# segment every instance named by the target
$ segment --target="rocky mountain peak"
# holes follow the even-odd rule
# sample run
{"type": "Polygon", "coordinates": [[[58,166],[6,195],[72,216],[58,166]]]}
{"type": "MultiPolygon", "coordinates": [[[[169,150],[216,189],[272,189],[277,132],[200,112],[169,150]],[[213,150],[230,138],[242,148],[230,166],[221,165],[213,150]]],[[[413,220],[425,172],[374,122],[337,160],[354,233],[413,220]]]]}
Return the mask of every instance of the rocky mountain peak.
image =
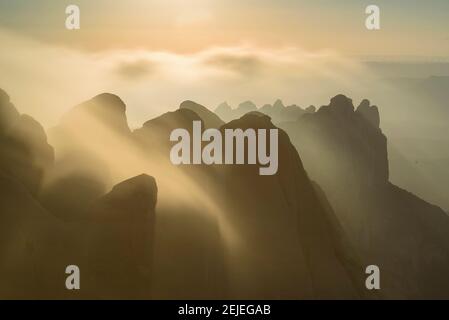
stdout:
{"type": "Polygon", "coordinates": [[[79,127],[87,125],[94,126],[106,125],[108,127],[119,130],[123,133],[129,133],[130,131],[127,123],[126,114],[126,105],[118,96],[108,93],[104,93],[99,95],[74,107],[63,117],[62,122],[63,126],[72,126],[79,127]]]}
{"type": "Polygon", "coordinates": [[[379,111],[377,107],[378,106],[371,106],[370,101],[366,99],[364,99],[357,108],[356,111],[358,113],[363,117],[371,124],[376,128],[379,128],[380,124],[380,118],[379,111]]]}
{"type": "Polygon", "coordinates": [[[195,102],[188,100],[183,102],[182,102],[180,106],[180,109],[187,109],[193,111],[203,119],[204,123],[206,129],[211,128],[218,128],[224,124],[224,121],[221,120],[220,117],[205,107],[195,102]]]}
{"type": "Polygon", "coordinates": [[[274,108],[283,108],[285,107],[281,99],[277,99],[273,105],[274,108]]]}
{"type": "Polygon", "coordinates": [[[245,113],[248,112],[257,110],[257,106],[251,101],[246,101],[239,104],[238,108],[240,111],[245,113]]]}
{"type": "Polygon", "coordinates": [[[335,110],[343,113],[347,113],[354,112],[354,107],[353,103],[351,99],[342,94],[339,94],[331,99],[330,102],[329,106],[335,110]]]}

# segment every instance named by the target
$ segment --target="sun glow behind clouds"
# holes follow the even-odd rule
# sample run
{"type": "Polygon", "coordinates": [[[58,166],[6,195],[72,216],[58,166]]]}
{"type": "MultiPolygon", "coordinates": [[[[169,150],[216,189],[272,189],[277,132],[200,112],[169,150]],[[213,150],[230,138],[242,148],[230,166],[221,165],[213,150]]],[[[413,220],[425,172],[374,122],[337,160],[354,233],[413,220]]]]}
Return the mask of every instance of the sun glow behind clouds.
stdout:
{"type": "Polygon", "coordinates": [[[249,98],[258,104],[271,103],[277,98],[283,98],[286,104],[307,104],[326,103],[329,97],[348,88],[355,92],[369,80],[369,75],[360,64],[333,51],[327,50],[309,52],[297,47],[286,47],[274,49],[245,45],[234,47],[214,47],[194,53],[177,53],[166,51],[134,50],[120,50],[89,53],[45,44],[0,31],[0,40],[6,50],[0,51],[0,87],[7,91],[21,112],[29,113],[48,127],[57,123],[59,118],[68,108],[101,92],[110,92],[120,95],[128,106],[128,116],[132,127],[139,126],[148,119],[175,108],[184,100],[194,100],[212,108],[225,99],[235,105],[249,98]]]}

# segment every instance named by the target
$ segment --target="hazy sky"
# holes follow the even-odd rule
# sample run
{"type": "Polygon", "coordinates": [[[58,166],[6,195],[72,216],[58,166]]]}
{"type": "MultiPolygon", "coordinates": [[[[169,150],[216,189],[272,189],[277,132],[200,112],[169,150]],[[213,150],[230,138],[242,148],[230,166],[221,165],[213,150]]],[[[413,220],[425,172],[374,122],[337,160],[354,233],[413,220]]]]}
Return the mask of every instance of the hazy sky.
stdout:
{"type": "Polygon", "coordinates": [[[90,50],[143,48],[153,50],[165,50],[179,52],[190,52],[207,49],[212,46],[238,46],[248,44],[273,48],[289,46],[295,46],[310,50],[334,49],[346,54],[383,56],[387,55],[422,56],[445,56],[449,54],[449,1],[445,0],[347,0],[343,1],[327,0],[161,0],[131,0],[127,1],[99,0],[58,1],[48,0],[0,0],[0,26],[43,40],[90,50]],[[81,30],[72,33],[64,29],[65,8],[69,4],[78,4],[81,10],[81,30]],[[364,23],[366,16],[364,11],[368,4],[377,4],[381,9],[381,30],[375,32],[366,30],[364,23]]]}
{"type": "MultiPolygon", "coordinates": [[[[416,0],[315,0],[311,1],[293,0],[131,0],[127,1],[99,0],[58,1],[50,0],[0,0],[0,87],[8,92],[19,111],[30,114],[46,126],[53,126],[67,109],[102,92],[118,93],[128,106],[128,115],[131,125],[135,126],[168,110],[173,110],[184,100],[194,100],[211,108],[226,100],[234,106],[245,100],[252,100],[260,106],[281,97],[285,104],[297,104],[302,106],[326,104],[331,96],[341,92],[350,96],[357,102],[364,97],[367,89],[379,84],[372,71],[367,69],[362,59],[421,60],[449,60],[449,0],[420,1],[416,0]],[[381,31],[368,31],[365,27],[365,7],[370,4],[378,4],[381,10],[381,31]],[[81,9],[81,30],[71,31],[65,29],[65,7],[76,3],[81,9]]],[[[448,69],[437,67],[440,73],[448,69]]]]}

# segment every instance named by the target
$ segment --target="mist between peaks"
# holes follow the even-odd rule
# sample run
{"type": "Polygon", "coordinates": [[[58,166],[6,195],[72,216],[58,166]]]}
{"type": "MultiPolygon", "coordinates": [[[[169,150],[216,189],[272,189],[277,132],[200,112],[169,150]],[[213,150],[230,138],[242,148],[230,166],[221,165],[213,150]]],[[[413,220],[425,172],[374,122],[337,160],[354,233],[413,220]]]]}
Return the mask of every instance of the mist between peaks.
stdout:
{"type": "Polygon", "coordinates": [[[254,129],[250,128],[245,130],[239,128],[235,129],[224,129],[224,139],[221,131],[212,127],[202,132],[202,125],[201,121],[193,121],[192,138],[188,130],[181,128],[173,130],[170,135],[170,141],[177,142],[172,148],[170,152],[170,160],[175,165],[203,164],[210,165],[256,164],[260,164],[259,175],[273,175],[277,173],[278,167],[278,129],[254,129]],[[267,131],[269,134],[269,143],[267,143],[267,131]],[[203,142],[210,142],[203,146],[203,142]],[[247,156],[245,160],[245,150],[247,156]]]}

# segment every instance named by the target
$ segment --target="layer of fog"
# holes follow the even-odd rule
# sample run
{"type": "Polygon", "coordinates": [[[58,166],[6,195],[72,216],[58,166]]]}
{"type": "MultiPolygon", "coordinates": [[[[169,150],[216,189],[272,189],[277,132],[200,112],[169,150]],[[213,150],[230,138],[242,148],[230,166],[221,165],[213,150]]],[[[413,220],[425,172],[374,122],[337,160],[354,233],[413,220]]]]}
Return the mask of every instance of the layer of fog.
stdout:
{"type": "MultiPolygon", "coordinates": [[[[111,51],[92,54],[49,45],[22,38],[15,34],[0,31],[0,40],[3,49],[0,53],[0,87],[7,91],[20,112],[29,114],[49,128],[57,124],[62,114],[73,106],[101,92],[111,92],[120,96],[128,105],[127,116],[131,127],[136,128],[146,121],[167,111],[176,109],[181,101],[191,99],[212,109],[225,100],[234,107],[244,100],[251,100],[260,106],[281,97],[285,105],[296,104],[302,107],[311,105],[320,106],[328,103],[330,97],[342,93],[354,99],[355,106],[365,97],[380,108],[381,116],[381,126],[389,139],[391,175],[393,181],[444,207],[449,208],[444,190],[448,190],[449,178],[446,167],[449,160],[447,112],[441,105],[443,99],[436,99],[414,89],[421,84],[409,85],[410,81],[429,76],[435,73],[435,64],[420,65],[418,73],[416,64],[397,64],[393,68],[387,64],[365,63],[353,58],[342,56],[333,51],[307,52],[299,48],[281,48],[273,49],[245,46],[226,48],[213,48],[193,54],[178,54],[167,52],[131,51],[111,51]],[[419,178],[412,182],[408,172],[401,172],[407,162],[419,178]]],[[[447,66],[443,64],[438,75],[443,76],[447,66]]]]}

